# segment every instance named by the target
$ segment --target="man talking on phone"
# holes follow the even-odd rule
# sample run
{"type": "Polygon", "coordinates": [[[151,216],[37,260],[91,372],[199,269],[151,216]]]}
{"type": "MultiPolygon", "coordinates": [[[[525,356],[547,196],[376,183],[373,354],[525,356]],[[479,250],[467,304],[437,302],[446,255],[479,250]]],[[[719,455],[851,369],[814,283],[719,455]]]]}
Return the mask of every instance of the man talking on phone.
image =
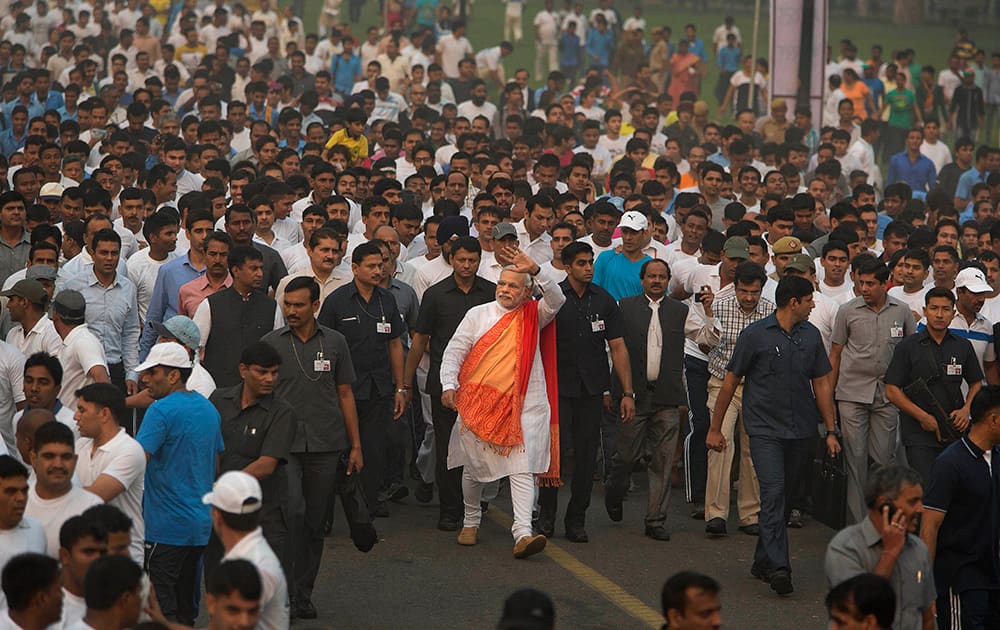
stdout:
{"type": "Polygon", "coordinates": [[[933,609],[936,593],[928,548],[918,535],[923,511],[923,490],[920,475],[909,467],[894,464],[878,468],[869,474],[865,494],[868,513],[861,521],[838,532],[828,546],[825,558],[825,571],[828,587],[833,588],[858,574],[873,573],[889,580],[894,587],[896,600],[894,628],[920,628],[927,630],[935,628],[933,609]]]}

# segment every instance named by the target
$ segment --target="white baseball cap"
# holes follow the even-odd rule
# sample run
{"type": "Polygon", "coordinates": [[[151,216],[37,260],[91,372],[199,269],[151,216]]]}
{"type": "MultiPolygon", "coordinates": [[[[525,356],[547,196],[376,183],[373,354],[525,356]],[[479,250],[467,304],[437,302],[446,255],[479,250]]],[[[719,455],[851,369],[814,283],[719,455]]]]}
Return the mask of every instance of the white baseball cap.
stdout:
{"type": "Polygon", "coordinates": [[[648,226],[648,221],[645,215],[637,211],[632,210],[624,213],[621,218],[619,224],[619,228],[625,228],[637,231],[644,231],[648,226]]]}
{"type": "Polygon", "coordinates": [[[152,347],[146,361],[135,368],[136,373],[143,372],[152,368],[159,366],[171,367],[185,369],[192,368],[192,362],[189,355],[188,350],[178,343],[174,342],[166,342],[156,344],[152,347]]]}
{"type": "Polygon", "coordinates": [[[242,471],[229,471],[220,476],[216,481],[211,492],[205,495],[202,500],[204,504],[213,506],[224,512],[232,514],[249,514],[258,511],[262,505],[262,491],[256,478],[242,471]]]}
{"type": "Polygon", "coordinates": [[[969,267],[959,272],[956,277],[955,283],[957,288],[964,288],[972,293],[990,293],[994,289],[989,285],[983,272],[973,267],[969,267]]]}

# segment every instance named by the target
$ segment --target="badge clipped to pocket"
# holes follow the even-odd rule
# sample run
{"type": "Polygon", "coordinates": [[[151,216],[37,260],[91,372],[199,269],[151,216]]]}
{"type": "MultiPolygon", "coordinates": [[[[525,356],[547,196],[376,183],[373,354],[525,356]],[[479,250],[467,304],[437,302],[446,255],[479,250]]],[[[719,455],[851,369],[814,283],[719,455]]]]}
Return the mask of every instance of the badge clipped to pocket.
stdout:
{"type": "Polygon", "coordinates": [[[952,357],[950,363],[946,367],[946,374],[949,376],[962,376],[963,372],[962,370],[963,366],[957,363],[956,357],[952,357]]]}
{"type": "Polygon", "coordinates": [[[904,331],[903,327],[896,324],[891,327],[890,332],[890,337],[896,339],[901,339],[904,335],[904,331]]]}
{"type": "Polygon", "coordinates": [[[376,329],[378,334],[391,334],[391,323],[383,321],[379,322],[376,322],[376,329]]]}
{"type": "Polygon", "coordinates": [[[318,352],[314,361],[314,372],[330,372],[332,368],[331,367],[331,361],[324,359],[322,352],[318,352]]]}
{"type": "Polygon", "coordinates": [[[605,331],[605,324],[604,320],[598,319],[591,320],[592,332],[597,333],[605,331]]]}

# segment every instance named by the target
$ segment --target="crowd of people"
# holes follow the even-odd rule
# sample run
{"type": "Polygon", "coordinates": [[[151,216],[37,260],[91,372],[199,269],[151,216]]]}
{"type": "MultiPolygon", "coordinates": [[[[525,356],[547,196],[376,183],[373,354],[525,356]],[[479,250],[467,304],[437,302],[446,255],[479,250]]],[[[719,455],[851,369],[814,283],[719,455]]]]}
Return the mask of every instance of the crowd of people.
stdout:
{"type": "MultiPolygon", "coordinates": [[[[514,47],[527,46],[520,0],[506,1],[503,40],[476,50],[452,7],[434,0],[386,3],[387,27],[355,32],[360,2],[343,22],[336,2],[324,3],[318,30],[263,0],[251,8],[223,0],[164,3],[11,1],[0,22],[0,373],[0,505],[1,627],[86,628],[192,626],[199,617],[201,584],[212,627],[286,628],[291,619],[317,619],[313,592],[338,496],[358,550],[376,544],[375,523],[412,492],[419,503],[439,502],[436,527],[476,546],[482,515],[500,492],[511,495],[514,557],[538,555],[558,528],[570,542],[583,543],[594,484],[602,485],[605,511],[617,523],[640,464],[649,480],[643,535],[669,542],[671,489],[682,483],[690,513],[713,539],[736,529],[757,545],[749,572],[782,596],[794,591],[787,529],[806,526],[821,501],[810,482],[814,457],[840,462],[846,474],[846,503],[826,560],[831,616],[907,628],[991,627],[1000,616],[1000,526],[993,457],[1000,454],[1000,371],[994,342],[1000,311],[1000,66],[961,31],[947,60],[873,47],[864,62],[848,39],[827,60],[828,97],[821,113],[767,95],[767,62],[748,55],[734,18],[726,17],[707,46],[691,23],[679,39],[608,0],[586,13],[583,2],[545,3],[533,18],[535,68],[504,68],[514,47]],[[708,64],[718,65],[718,83],[703,86],[708,64]]],[[[718,624],[718,584],[702,575],[684,574],[663,596],[669,628],[684,627],[688,594],[718,624]]]]}

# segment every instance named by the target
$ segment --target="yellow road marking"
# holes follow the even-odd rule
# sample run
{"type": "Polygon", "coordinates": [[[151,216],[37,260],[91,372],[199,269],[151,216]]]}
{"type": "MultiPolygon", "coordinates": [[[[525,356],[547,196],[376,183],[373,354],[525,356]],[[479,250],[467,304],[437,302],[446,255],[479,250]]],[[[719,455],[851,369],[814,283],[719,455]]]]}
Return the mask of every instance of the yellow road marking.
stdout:
{"type": "MultiPolygon", "coordinates": [[[[617,607],[652,628],[660,629],[663,624],[663,616],[611,580],[587,565],[549,539],[544,553],[578,580],[596,591],[617,607]]],[[[492,506],[486,516],[506,529],[512,525],[512,517],[492,506]]]]}

